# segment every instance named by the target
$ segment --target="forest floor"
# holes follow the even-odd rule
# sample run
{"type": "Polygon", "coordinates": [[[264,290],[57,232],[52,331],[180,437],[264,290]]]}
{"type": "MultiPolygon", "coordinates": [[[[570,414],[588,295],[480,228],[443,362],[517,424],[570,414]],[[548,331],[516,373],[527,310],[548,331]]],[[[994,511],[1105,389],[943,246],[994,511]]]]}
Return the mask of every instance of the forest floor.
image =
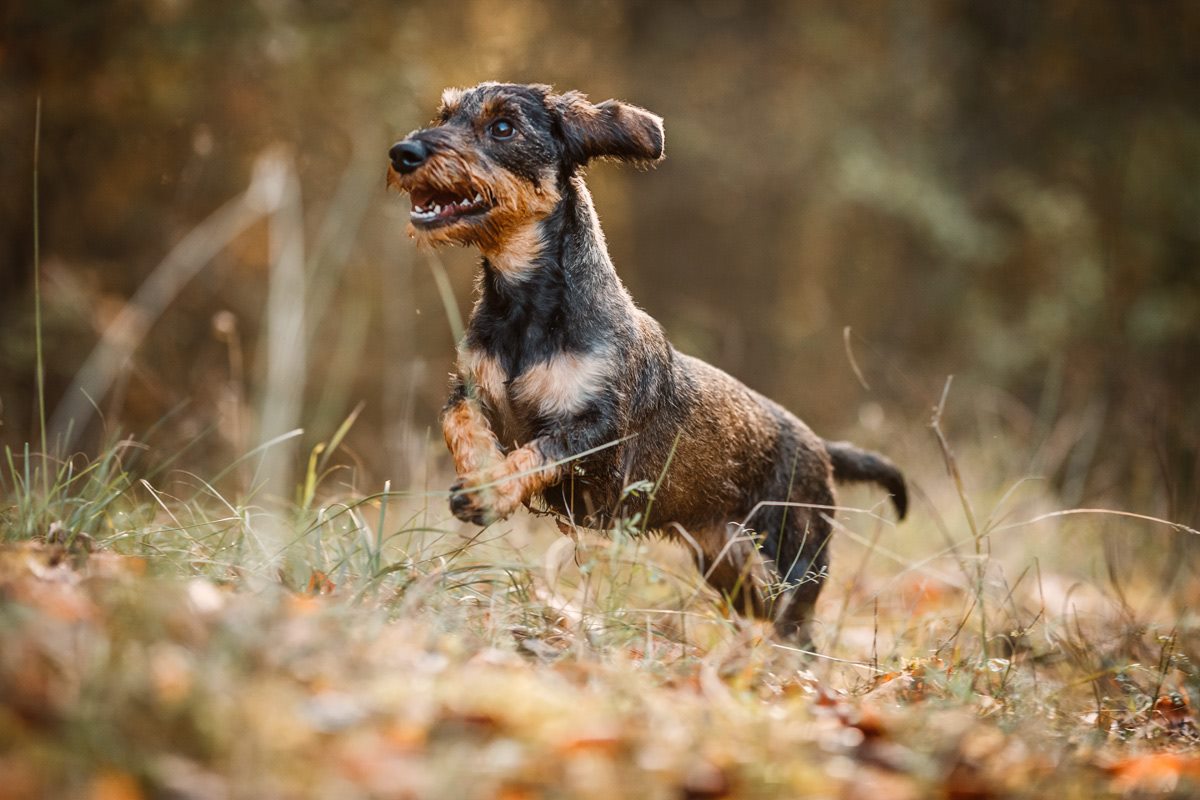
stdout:
{"type": "Polygon", "coordinates": [[[921,487],[911,520],[895,526],[880,498],[864,488],[843,492],[832,577],[819,603],[818,656],[797,652],[772,638],[769,628],[730,617],[701,584],[680,546],[621,533],[562,537],[552,522],[525,513],[483,530],[453,521],[439,492],[333,496],[321,488],[325,456],[318,449],[295,503],[273,510],[227,499],[204,481],[180,471],[139,474],[128,465],[128,442],[94,462],[36,470],[37,456],[8,457],[0,514],[0,798],[438,798],[1003,797],[1196,796],[1200,791],[1200,739],[1193,707],[1200,698],[1200,584],[1173,543],[1192,538],[1189,529],[1107,514],[1056,515],[1050,498],[998,492],[993,513],[977,515],[945,472],[921,487]],[[1146,556],[1146,569],[1117,569],[1132,553],[1146,556]]]}

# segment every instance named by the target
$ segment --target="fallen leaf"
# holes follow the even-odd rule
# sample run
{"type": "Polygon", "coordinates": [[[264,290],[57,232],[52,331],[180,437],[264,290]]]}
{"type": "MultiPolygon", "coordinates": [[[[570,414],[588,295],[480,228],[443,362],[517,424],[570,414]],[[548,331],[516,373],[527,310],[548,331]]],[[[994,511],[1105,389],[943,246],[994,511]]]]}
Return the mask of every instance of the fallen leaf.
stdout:
{"type": "Polygon", "coordinates": [[[1160,696],[1154,704],[1152,716],[1153,720],[1163,725],[1173,732],[1195,732],[1196,726],[1194,712],[1187,694],[1183,692],[1175,691],[1160,696]]]}
{"type": "Polygon", "coordinates": [[[383,729],[382,736],[385,742],[397,751],[408,753],[415,753],[423,750],[428,739],[428,731],[422,726],[412,723],[398,723],[390,725],[383,729]]]}
{"type": "Polygon", "coordinates": [[[1185,756],[1175,753],[1161,752],[1137,756],[1121,760],[1107,768],[1113,778],[1113,789],[1122,792],[1136,791],[1149,792],[1170,792],[1176,788],[1181,777],[1200,778],[1200,756],[1185,756]]]}
{"type": "Polygon", "coordinates": [[[111,771],[105,771],[95,776],[89,784],[87,800],[141,800],[144,796],[137,781],[133,777],[126,773],[111,771]]]}
{"type": "Polygon", "coordinates": [[[934,578],[923,575],[914,575],[899,589],[904,607],[912,610],[914,616],[937,610],[951,604],[956,604],[961,601],[962,593],[961,589],[934,578]]]}
{"type": "Polygon", "coordinates": [[[614,756],[622,749],[624,742],[619,733],[614,730],[596,730],[573,737],[569,737],[557,744],[556,748],[560,754],[569,756],[587,752],[614,756]]]}
{"type": "Polygon", "coordinates": [[[311,574],[306,588],[306,592],[311,595],[324,595],[331,594],[337,586],[334,583],[325,572],[318,570],[314,570],[311,574]]]}
{"type": "Polygon", "coordinates": [[[320,602],[315,595],[289,595],[286,604],[288,612],[293,616],[305,616],[313,613],[320,608],[320,602]]]}

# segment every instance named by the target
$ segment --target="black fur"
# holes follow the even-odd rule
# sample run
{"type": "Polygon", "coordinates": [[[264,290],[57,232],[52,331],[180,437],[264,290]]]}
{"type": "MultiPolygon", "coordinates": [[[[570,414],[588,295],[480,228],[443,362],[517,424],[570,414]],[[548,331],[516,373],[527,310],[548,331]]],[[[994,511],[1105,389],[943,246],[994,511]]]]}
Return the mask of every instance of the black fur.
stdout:
{"type": "MultiPolygon", "coordinates": [[[[649,162],[663,157],[662,120],[643,109],[611,101],[593,106],[579,93],[553,94],[548,87],[486,84],[461,95],[433,129],[412,134],[462,162],[498,166],[521,179],[538,197],[558,197],[553,207],[534,219],[540,244],[525,246],[530,262],[501,269],[487,256],[463,347],[497,365],[506,380],[503,397],[476,396],[456,375],[447,413],[478,403],[506,459],[517,452],[534,453],[543,465],[573,459],[529,499],[583,526],[605,528],[621,517],[640,519],[640,527],[688,540],[707,579],[742,611],[773,617],[780,632],[806,642],[808,621],[828,570],[834,479],[878,482],[891,492],[900,517],[906,513],[907,495],[902,475],[887,459],[845,443],[827,443],[785,409],[716,368],[673,349],[658,323],[636,307],[610,261],[580,169],[595,157],[649,162]],[[603,383],[565,411],[511,389],[532,370],[586,356],[604,364],[603,383]],[[520,134],[501,143],[488,136],[488,126],[500,115],[515,123],[520,134]],[[629,494],[624,488],[644,480],[654,484],[654,491],[629,494]],[[580,459],[579,453],[611,445],[580,459]]],[[[488,517],[463,487],[477,476],[461,474],[451,506],[457,516],[478,522],[488,517]]],[[[476,229],[465,225],[457,241],[486,245],[476,229]]],[[[511,260],[512,252],[495,245],[493,249],[511,260]]],[[[419,174],[400,184],[411,190],[419,174]]]]}
{"type": "Polygon", "coordinates": [[[896,466],[882,455],[861,449],[849,442],[834,442],[826,441],[826,447],[830,456],[835,479],[841,482],[872,482],[877,483],[889,491],[899,519],[903,520],[907,515],[908,501],[906,485],[902,474],[896,466]]]}

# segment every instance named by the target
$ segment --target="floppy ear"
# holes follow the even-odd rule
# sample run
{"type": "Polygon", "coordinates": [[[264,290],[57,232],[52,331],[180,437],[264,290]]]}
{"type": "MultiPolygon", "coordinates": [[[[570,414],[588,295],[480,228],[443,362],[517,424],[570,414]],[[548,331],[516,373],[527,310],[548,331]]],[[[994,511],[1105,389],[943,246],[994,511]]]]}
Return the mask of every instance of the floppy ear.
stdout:
{"type": "Polygon", "coordinates": [[[547,104],[558,117],[568,157],[581,166],[594,158],[610,158],[639,162],[655,162],[663,159],[665,135],[662,118],[640,107],[614,100],[592,104],[583,93],[572,91],[557,95],[547,97],[547,104]]]}

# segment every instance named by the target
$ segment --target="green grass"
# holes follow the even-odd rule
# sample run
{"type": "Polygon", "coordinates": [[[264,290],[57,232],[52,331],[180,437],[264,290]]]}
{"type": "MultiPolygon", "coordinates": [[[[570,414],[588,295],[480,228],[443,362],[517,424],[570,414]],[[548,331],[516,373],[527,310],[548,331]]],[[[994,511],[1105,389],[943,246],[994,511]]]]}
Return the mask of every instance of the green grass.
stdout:
{"type": "MultiPolygon", "coordinates": [[[[821,658],[809,658],[774,642],[763,626],[729,618],[699,582],[681,548],[631,535],[561,537],[552,523],[525,514],[482,530],[453,521],[439,492],[334,493],[326,488],[346,425],[312,452],[294,502],[271,504],[249,487],[242,497],[218,490],[223,475],[204,480],[132,439],[115,442],[93,461],[8,452],[0,486],[0,775],[8,797],[498,797],[1095,796],[1166,789],[1188,797],[1200,772],[1191,706],[1197,701],[1197,579],[1185,571],[1163,585],[1160,572],[1182,530],[1106,515],[1080,515],[1023,523],[1053,509],[1053,498],[1021,488],[971,496],[972,523],[962,513],[971,466],[989,467],[986,451],[958,457],[959,480],[920,474],[914,519],[897,528],[871,513],[842,513],[831,578],[819,607],[821,658]],[[1119,561],[1122,546],[1136,548],[1153,569],[1119,561]]],[[[865,489],[844,492],[847,506],[878,500],[865,489]]]]}
{"type": "MultiPolygon", "coordinates": [[[[898,436],[887,449],[913,478],[912,518],[898,527],[882,515],[878,492],[855,487],[842,492],[830,577],[818,607],[816,657],[775,641],[765,625],[732,618],[701,583],[684,548],[640,535],[634,518],[601,537],[583,531],[564,538],[552,522],[525,514],[481,530],[452,519],[443,492],[391,486],[345,489],[337,458],[358,410],[305,455],[292,459],[300,431],[280,432],[221,469],[198,469],[189,449],[163,453],[153,434],[111,439],[94,457],[61,455],[46,439],[40,284],[34,276],[38,444],[5,450],[0,468],[0,798],[434,798],[1001,797],[1194,796],[1200,789],[1195,704],[1200,701],[1200,580],[1194,570],[1198,531],[1146,515],[1067,508],[1028,472],[1032,448],[982,418],[977,437],[943,430],[949,382],[930,431],[898,436]]],[[[151,319],[211,257],[260,215],[252,187],[186,238],[155,271],[151,319]]],[[[284,303],[264,337],[285,343],[290,322],[318,319],[333,295],[314,291],[307,309],[284,303]]],[[[443,268],[429,261],[456,340],[463,327],[443,268]]],[[[289,407],[301,408],[299,380],[279,382],[289,407]]],[[[106,362],[91,385],[103,388],[119,360],[106,362]]],[[[35,271],[38,265],[35,155],[35,271]]],[[[628,487],[653,494],[654,482],[628,487]]]]}

